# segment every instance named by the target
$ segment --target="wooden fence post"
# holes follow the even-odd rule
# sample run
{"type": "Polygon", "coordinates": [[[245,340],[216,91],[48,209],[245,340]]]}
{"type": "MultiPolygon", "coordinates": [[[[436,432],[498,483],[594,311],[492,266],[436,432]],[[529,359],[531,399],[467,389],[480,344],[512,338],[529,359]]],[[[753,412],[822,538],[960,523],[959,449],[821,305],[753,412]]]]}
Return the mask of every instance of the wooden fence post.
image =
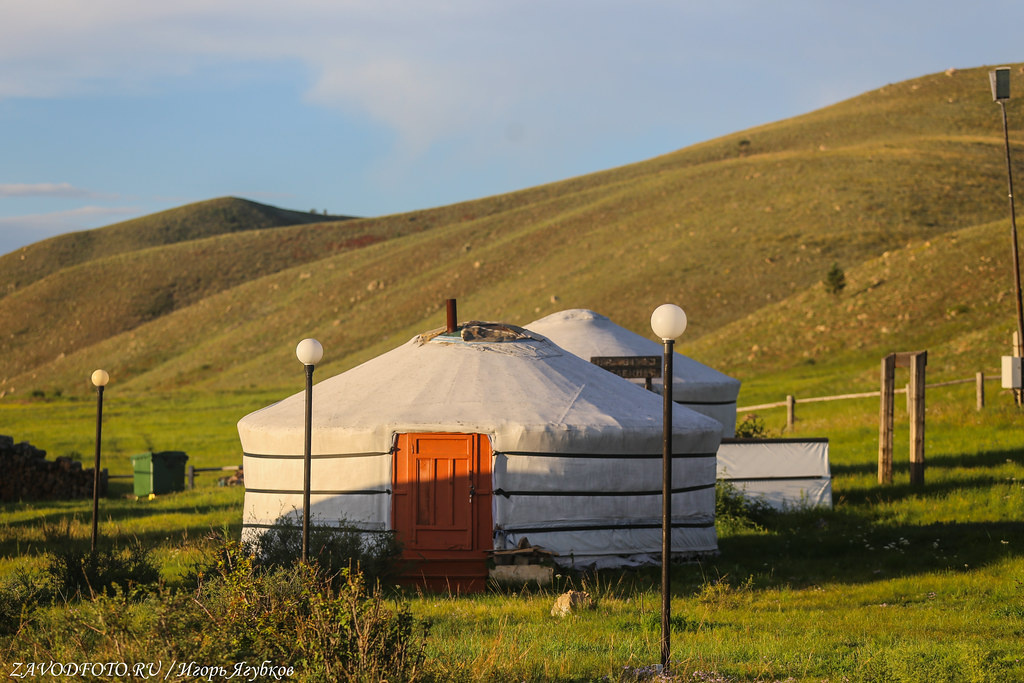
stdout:
{"type": "Polygon", "coordinates": [[[786,399],[787,413],[787,429],[790,433],[794,430],[796,417],[795,416],[795,407],[796,401],[794,395],[787,395],[786,399]]]}
{"type": "Polygon", "coordinates": [[[878,467],[878,484],[891,484],[893,480],[893,433],[895,354],[889,354],[881,360],[881,376],[879,436],[878,467]]]}
{"type": "Polygon", "coordinates": [[[910,410],[910,484],[915,485],[924,485],[925,473],[925,404],[927,351],[923,351],[910,355],[910,393],[911,397],[910,410]]]}
{"type": "Polygon", "coordinates": [[[983,410],[985,403],[985,396],[984,383],[985,379],[984,372],[976,372],[976,409],[979,411],[983,410]]]}

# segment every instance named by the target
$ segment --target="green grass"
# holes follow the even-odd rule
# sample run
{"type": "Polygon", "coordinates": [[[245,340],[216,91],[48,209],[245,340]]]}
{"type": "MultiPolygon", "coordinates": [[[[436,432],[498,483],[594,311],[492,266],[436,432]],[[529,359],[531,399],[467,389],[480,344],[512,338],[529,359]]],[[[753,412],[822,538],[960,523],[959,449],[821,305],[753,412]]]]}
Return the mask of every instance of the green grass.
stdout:
{"type": "MultiPolygon", "coordinates": [[[[184,451],[189,457],[188,464],[201,468],[241,465],[242,455],[235,424],[245,415],[284,397],[278,393],[195,395],[170,394],[122,397],[110,386],[104,397],[101,467],[113,475],[133,475],[132,454],[168,450],[184,451]]],[[[129,499],[133,491],[133,479],[111,479],[108,496],[100,506],[99,535],[118,543],[137,538],[158,547],[157,556],[168,562],[164,573],[177,576],[186,564],[169,559],[180,557],[182,548],[205,547],[203,539],[212,531],[228,528],[237,536],[241,526],[241,488],[218,488],[217,479],[229,473],[203,472],[196,475],[196,490],[158,497],[154,501],[129,499]]],[[[46,451],[48,459],[64,456],[80,461],[86,469],[93,466],[95,454],[96,399],[52,398],[0,403],[0,433],[8,433],[17,442],[26,441],[46,451]]],[[[87,546],[91,533],[91,500],[87,501],[33,502],[5,505],[0,528],[0,576],[28,557],[34,566],[55,542],[72,542],[87,546]]]]}
{"type": "MultiPolygon", "coordinates": [[[[239,487],[220,487],[208,482],[192,490],[159,496],[154,499],[128,497],[128,491],[106,497],[100,501],[97,529],[101,544],[108,547],[122,547],[136,540],[151,549],[165,579],[176,580],[195,564],[208,557],[211,534],[224,531],[236,539],[240,533],[243,489],[239,487]]],[[[88,550],[91,539],[92,520],[91,501],[27,502],[4,505],[3,519],[0,523],[0,575],[9,575],[15,568],[40,569],[45,563],[47,553],[70,547],[88,550]]],[[[130,489],[130,483],[114,490],[130,489]]]]}
{"type": "MultiPolygon", "coordinates": [[[[241,464],[242,454],[235,425],[243,416],[287,396],[280,392],[245,392],[210,394],[119,394],[116,385],[110,384],[104,393],[101,453],[102,465],[113,475],[132,474],[131,456],[141,452],[173,450],[186,452],[190,457],[189,463],[197,467],[215,467],[241,464]]],[[[96,399],[72,398],[40,398],[0,403],[0,432],[13,437],[16,442],[26,441],[47,451],[48,457],[66,456],[82,462],[84,466],[91,467],[95,456],[96,399]]]]}
{"type": "MultiPolygon", "coordinates": [[[[1016,642],[1021,624],[1019,613],[1003,609],[1006,602],[1020,606],[1020,588],[1013,583],[1024,568],[1019,560],[971,572],[924,572],[905,579],[874,578],[863,583],[831,582],[800,586],[784,585],[762,574],[716,577],[681,571],[674,573],[672,660],[682,681],[695,672],[715,673],[731,680],[897,680],[916,681],[1013,680],[1024,671],[1016,642]]],[[[616,681],[624,669],[648,668],[660,659],[660,597],[651,580],[596,589],[598,608],[558,622],[548,614],[554,595],[512,595],[473,599],[417,599],[413,610],[433,619],[432,656],[448,679],[596,680],[605,675],[616,681]]]]}
{"type": "MultiPolygon", "coordinates": [[[[829,437],[835,508],[755,515],[745,524],[720,525],[720,558],[673,568],[673,661],[682,681],[699,671],[709,681],[1004,681],[1024,678],[1024,654],[1019,645],[1024,623],[1024,431],[1019,428],[1021,413],[1004,393],[991,394],[985,411],[974,411],[972,385],[931,390],[928,399],[926,486],[910,486],[903,430],[896,433],[896,483],[885,487],[876,485],[877,401],[860,400],[799,406],[797,434],[829,437]]],[[[594,574],[561,573],[554,588],[542,590],[498,590],[470,597],[405,593],[415,617],[429,621],[427,671],[437,680],[593,680],[643,674],[660,659],[660,572],[655,568],[594,574]],[[587,590],[597,598],[597,609],[559,620],[548,615],[557,592],[570,587],[587,590]]],[[[239,532],[242,490],[217,487],[210,477],[193,490],[135,502],[116,494],[101,501],[99,533],[104,543],[122,545],[136,538],[154,549],[164,579],[172,583],[211,552],[210,531],[239,532]]],[[[280,396],[199,395],[157,396],[113,411],[108,430],[121,429],[124,444],[144,433],[162,449],[187,444],[214,464],[238,462],[227,454],[237,416],[280,396]]],[[[91,501],[4,504],[0,535],[0,575],[19,568],[40,570],[50,548],[89,544],[91,501]]],[[[63,399],[2,406],[4,424],[39,436],[28,440],[54,453],[54,443],[88,445],[92,437],[92,403],[63,399]],[[51,443],[39,428],[60,415],[51,443]]],[[[110,458],[124,463],[131,446],[110,458]]],[[[897,425],[907,417],[897,401],[897,425]]]]}

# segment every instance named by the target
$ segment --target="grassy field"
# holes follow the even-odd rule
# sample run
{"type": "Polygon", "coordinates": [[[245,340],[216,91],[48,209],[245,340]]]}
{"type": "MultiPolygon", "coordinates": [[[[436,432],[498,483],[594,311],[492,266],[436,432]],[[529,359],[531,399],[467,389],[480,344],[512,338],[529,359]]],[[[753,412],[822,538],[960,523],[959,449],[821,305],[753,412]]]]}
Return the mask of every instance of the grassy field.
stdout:
{"type": "MultiPolygon", "coordinates": [[[[148,451],[179,450],[190,455],[190,464],[200,467],[240,465],[242,457],[235,424],[245,415],[286,397],[288,393],[267,391],[208,394],[175,394],[119,395],[115,384],[105,390],[103,407],[102,464],[113,475],[132,474],[131,455],[148,451]]],[[[94,459],[97,400],[93,398],[38,398],[0,403],[0,432],[12,436],[16,442],[26,441],[47,451],[48,457],[66,456],[82,461],[84,466],[91,467],[94,459]]],[[[302,391],[301,379],[296,391],[302,391]]]]}
{"type": "MultiPolygon", "coordinates": [[[[992,394],[984,411],[975,411],[972,385],[931,390],[928,401],[926,486],[911,487],[905,454],[906,429],[897,430],[896,482],[891,486],[876,485],[877,400],[858,400],[800,406],[797,434],[829,437],[835,509],[774,514],[726,510],[719,515],[720,558],[673,568],[673,662],[680,680],[771,681],[1000,681],[1024,679],[1024,430],[1020,429],[1021,414],[1004,393],[992,394]]],[[[428,622],[426,678],[437,680],[585,680],[645,678],[660,656],[660,575],[657,568],[596,574],[565,572],[546,590],[495,590],[479,597],[403,594],[415,616],[428,622]],[[583,588],[597,598],[597,608],[560,620],[548,615],[557,592],[568,587],[583,588]]],[[[124,497],[128,484],[118,485],[101,504],[99,533],[106,544],[136,539],[153,548],[164,579],[172,584],[211,552],[210,531],[239,532],[242,490],[216,486],[212,476],[190,491],[136,501],[124,497]]],[[[114,472],[124,469],[133,450],[184,449],[203,465],[236,464],[239,458],[233,430],[237,417],[281,396],[163,396],[119,407],[111,396],[107,433],[111,434],[107,464],[114,472]]],[[[90,501],[4,504],[0,533],[0,573],[38,570],[52,548],[89,545],[90,501]]],[[[0,405],[4,429],[53,453],[91,451],[94,405],[89,401],[53,399],[0,405]]],[[[0,656],[12,661],[45,655],[26,642],[6,635],[0,642],[0,656]]],[[[779,423],[778,410],[760,415],[769,426],[779,423]]],[[[898,404],[896,423],[906,425],[906,414],[898,404]]]]}
{"type": "MultiPolygon", "coordinates": [[[[120,397],[112,387],[105,393],[100,465],[112,475],[133,475],[132,455],[150,451],[176,450],[189,454],[188,464],[198,468],[241,465],[242,457],[235,424],[243,416],[284,397],[282,393],[266,392],[207,395],[172,394],[120,397]]],[[[182,549],[199,542],[213,530],[228,528],[237,537],[241,522],[241,489],[216,487],[216,480],[227,473],[208,472],[197,475],[195,490],[150,500],[127,499],[133,490],[133,479],[110,479],[109,495],[100,512],[100,535],[119,542],[138,537],[159,548],[161,558],[180,557],[182,549]]],[[[96,400],[73,398],[39,398],[0,404],[0,432],[45,450],[48,458],[71,457],[90,469],[95,457],[96,400]]],[[[91,501],[68,501],[59,503],[6,505],[0,527],[0,575],[26,561],[38,567],[40,555],[56,541],[88,538],[91,532],[91,501]]],[[[187,563],[168,561],[167,577],[175,577],[187,563]]]]}
{"type": "MultiPolygon", "coordinates": [[[[152,450],[184,450],[197,468],[241,464],[237,419],[301,389],[303,373],[292,352],[298,340],[313,335],[326,346],[318,377],[335,375],[444,323],[444,299],[458,297],[460,319],[501,320],[521,325],[561,309],[590,308],[647,337],[649,312],[666,300],[683,305],[691,322],[679,350],[744,382],[739,405],[878,390],[879,359],[889,352],[927,350],[929,383],[996,374],[999,356],[1008,353],[1013,322],[1002,137],[983,68],[944,72],[886,86],[819,111],[719,138],[643,162],[508,194],[398,215],[360,219],[299,213],[227,197],[39,243],[0,258],[0,433],[92,466],[96,403],[88,377],[99,366],[112,376],[105,395],[102,466],[114,475],[131,475],[131,455],[152,450]],[[844,272],[846,288],[833,294],[821,282],[836,267],[844,272]]],[[[894,485],[876,485],[878,399],[799,404],[794,434],[829,438],[835,508],[775,514],[724,506],[718,516],[721,557],[673,568],[673,669],[680,681],[1024,681],[1024,434],[1021,412],[991,383],[986,410],[974,410],[974,386],[969,384],[928,390],[925,486],[909,485],[906,407],[897,399],[894,485]]],[[[427,625],[425,680],[624,680],[648,678],[659,657],[658,569],[590,575],[564,571],[554,588],[463,597],[406,593],[393,596],[427,625]],[[556,593],[568,587],[585,588],[598,599],[596,609],[559,621],[548,614],[556,593]]],[[[209,473],[192,490],[144,500],[132,500],[130,479],[115,479],[99,509],[100,538],[112,548],[138,541],[152,550],[167,591],[183,586],[191,567],[220,555],[212,533],[238,537],[243,491],[219,486],[209,473]]],[[[0,660],[147,656],[155,603],[122,596],[130,643],[90,624],[99,603],[56,604],[25,615],[0,608],[0,660]],[[62,637],[72,615],[89,638],[62,637]]],[[[44,572],[56,552],[89,548],[91,501],[9,503],[0,507],[0,576],[7,582],[44,572]]],[[[759,415],[774,436],[786,426],[784,408],[759,415]]]]}

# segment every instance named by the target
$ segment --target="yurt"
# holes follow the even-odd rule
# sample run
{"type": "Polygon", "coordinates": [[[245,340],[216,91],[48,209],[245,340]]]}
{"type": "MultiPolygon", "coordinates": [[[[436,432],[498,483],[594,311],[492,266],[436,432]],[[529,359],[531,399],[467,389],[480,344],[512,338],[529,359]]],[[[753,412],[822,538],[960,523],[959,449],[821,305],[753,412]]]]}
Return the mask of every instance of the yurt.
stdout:
{"type": "MultiPolygon", "coordinates": [[[[526,325],[526,329],[544,336],[559,346],[588,361],[593,357],[622,356],[644,356],[663,355],[663,344],[644,337],[618,325],[605,316],[587,309],[571,309],[549,315],[526,325]]],[[[673,358],[673,401],[717,420],[723,425],[723,437],[735,436],[736,414],[736,402],[740,387],[739,381],[677,352],[673,358]]],[[[660,393],[661,378],[652,381],[654,389],[660,393]]]]}
{"type": "MultiPolygon", "coordinates": [[[[612,567],[661,561],[662,398],[563,350],[542,337],[511,325],[467,322],[450,332],[427,333],[355,368],[315,384],[312,395],[311,521],[318,524],[355,526],[367,532],[394,531],[426,583],[433,577],[461,584],[485,580],[488,553],[525,544],[549,551],[561,565],[612,567]]],[[[305,400],[302,392],[242,418],[238,424],[246,482],[243,539],[302,516],[305,400]]],[[[692,557],[718,550],[714,524],[716,459],[722,428],[717,422],[681,406],[673,407],[672,543],[674,556],[692,557]]]]}

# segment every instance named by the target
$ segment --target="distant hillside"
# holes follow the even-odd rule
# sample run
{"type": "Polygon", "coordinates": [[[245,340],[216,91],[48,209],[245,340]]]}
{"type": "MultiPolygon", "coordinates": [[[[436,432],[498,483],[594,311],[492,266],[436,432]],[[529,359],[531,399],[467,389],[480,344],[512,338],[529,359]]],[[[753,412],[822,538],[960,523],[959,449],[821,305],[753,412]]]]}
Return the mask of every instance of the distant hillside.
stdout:
{"type": "Polygon", "coordinates": [[[724,327],[689,345],[689,352],[718,367],[727,367],[738,376],[754,378],[785,372],[800,379],[790,390],[808,396],[849,392],[854,387],[877,388],[879,361],[887,352],[929,350],[928,377],[957,379],[973,377],[978,370],[997,375],[1000,355],[1007,355],[1016,324],[1008,219],[966,228],[923,240],[917,240],[846,270],[846,287],[838,294],[831,294],[822,282],[724,327]]]}
{"type": "MultiPolygon", "coordinates": [[[[681,304],[691,320],[681,350],[747,382],[789,369],[806,369],[808,386],[863,372],[877,374],[877,357],[892,350],[933,349],[929,376],[981,368],[1006,344],[1012,323],[1004,160],[1000,118],[990,96],[986,68],[941,73],[890,85],[825,109],[689,147],[651,160],[501,196],[395,216],[248,232],[163,246],[102,262],[111,272],[103,287],[87,287],[85,276],[67,267],[16,297],[0,300],[0,329],[9,326],[0,391],[17,397],[33,390],[84,393],[91,370],[102,365],[124,390],[296,388],[294,344],[305,335],[318,337],[326,349],[321,375],[341,371],[442,323],[444,298],[459,298],[460,318],[499,319],[521,324],[563,308],[589,307],[648,337],[650,311],[665,300],[681,304]],[[117,325],[83,334],[80,311],[118,308],[117,325]],[[845,270],[849,284],[837,298],[820,284],[833,263],[845,270]],[[358,248],[329,248],[350,230],[369,236],[358,248]],[[292,253],[277,240],[286,236],[309,245],[292,253]],[[83,289],[70,311],[59,293],[83,289]],[[26,322],[30,310],[38,311],[38,322],[26,322]],[[98,303],[116,291],[117,303],[98,303]],[[188,285],[198,272],[202,286],[188,285]]],[[[1011,125],[1024,126],[1024,112],[1011,100],[1011,125]]],[[[1024,160],[1020,134],[1012,132],[1016,159],[1024,160]]]]}
{"type": "Polygon", "coordinates": [[[299,264],[370,245],[393,237],[394,229],[384,224],[348,221],[239,232],[116,254],[58,270],[0,299],[0,329],[8,332],[0,337],[0,377],[15,375],[21,366],[37,367],[198,302],[218,292],[299,264]]]}
{"type": "Polygon", "coordinates": [[[53,272],[95,259],[146,248],[169,245],[227,233],[317,222],[342,220],[347,217],[336,216],[332,217],[286,210],[237,198],[226,197],[188,205],[101,228],[64,234],[22,248],[0,257],[0,297],[32,283],[53,272]]]}

